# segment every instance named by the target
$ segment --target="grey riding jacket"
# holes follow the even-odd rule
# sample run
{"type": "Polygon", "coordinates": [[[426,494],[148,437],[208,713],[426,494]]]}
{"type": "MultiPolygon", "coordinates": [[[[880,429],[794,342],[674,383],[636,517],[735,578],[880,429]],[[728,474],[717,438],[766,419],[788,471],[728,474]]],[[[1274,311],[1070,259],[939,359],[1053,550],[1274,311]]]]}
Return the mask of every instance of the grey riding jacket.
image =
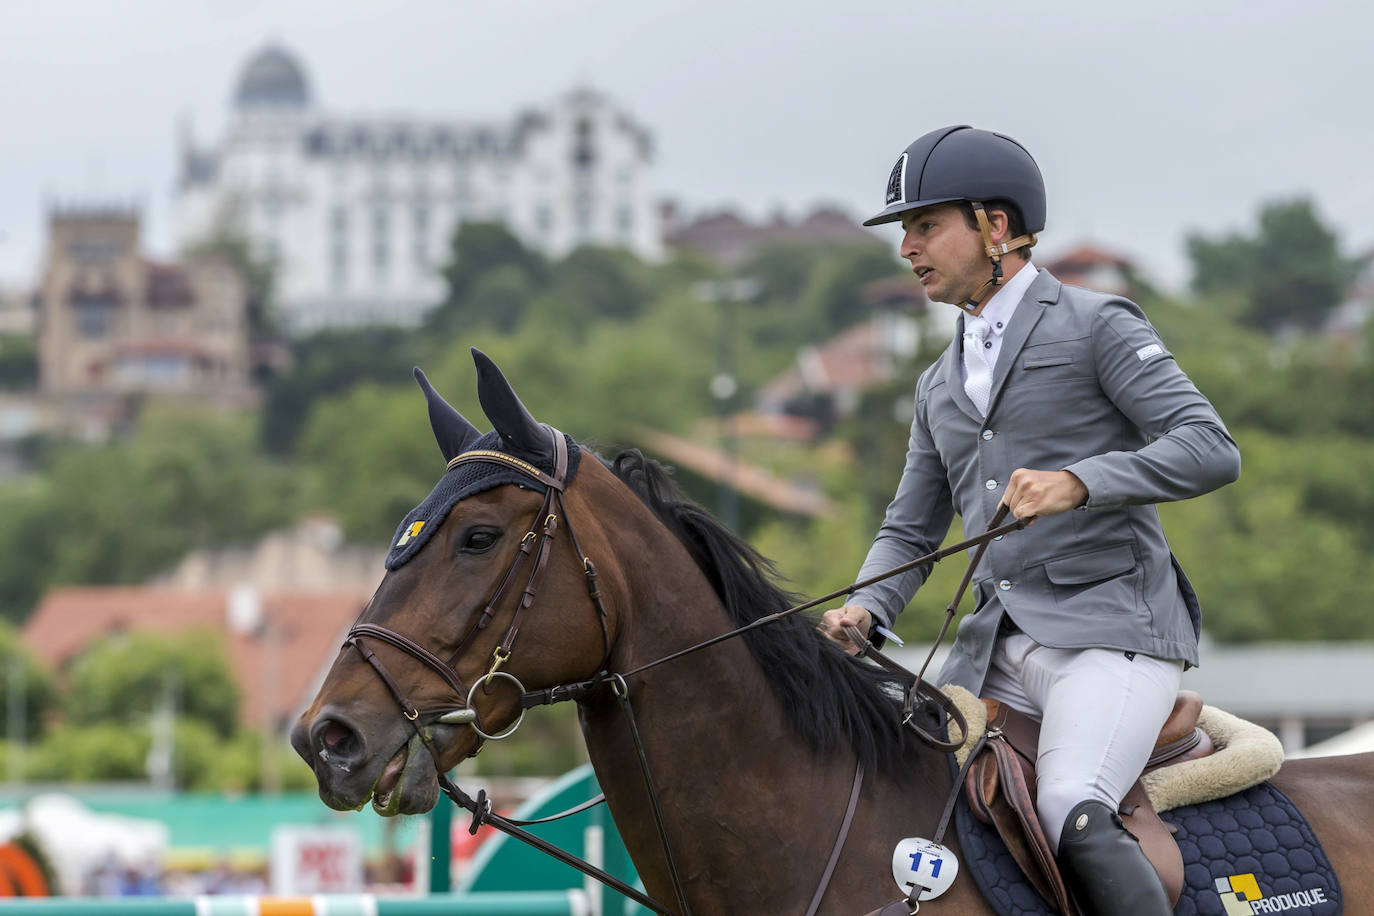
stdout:
{"type": "MultiPolygon", "coordinates": [[[[1036,520],[1035,525],[991,543],[975,578],[976,611],[963,617],[941,679],[979,693],[1004,616],[1039,644],[1059,648],[1112,648],[1196,665],[1201,613],[1195,593],[1168,546],[1154,504],[1202,495],[1239,477],[1240,452],[1213,407],[1182,371],[1140,308],[1126,299],[1068,286],[1041,269],[1011,318],[993,374],[988,417],[982,417],[965,392],[960,372],[963,321],[951,344],[918,379],[907,459],[897,490],[858,577],[865,578],[939,548],[957,511],[967,536],[985,529],[1001,498],[1009,475],[1017,468],[1071,471],[1084,482],[1090,495],[1084,508],[1036,520]]],[[[926,567],[860,590],[849,601],[867,608],[877,621],[889,627],[929,574],[926,567]]]]}

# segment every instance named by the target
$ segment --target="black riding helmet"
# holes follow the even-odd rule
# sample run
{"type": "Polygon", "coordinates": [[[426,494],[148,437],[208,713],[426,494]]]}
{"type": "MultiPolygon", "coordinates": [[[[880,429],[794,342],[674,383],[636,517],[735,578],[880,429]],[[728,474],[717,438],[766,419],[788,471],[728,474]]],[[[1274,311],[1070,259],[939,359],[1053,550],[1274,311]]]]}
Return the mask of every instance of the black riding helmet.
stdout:
{"type": "Polygon", "coordinates": [[[890,173],[883,210],[863,223],[866,227],[900,220],[903,212],[934,204],[959,201],[984,202],[996,200],[1010,202],[1018,208],[1028,234],[1043,231],[1046,215],[1046,195],[1042,176],[1033,158],[1018,142],[1004,135],[963,125],[940,128],[924,135],[904,149],[890,173]]]}
{"type": "Polygon", "coordinates": [[[884,210],[863,223],[866,227],[900,220],[903,213],[931,205],[964,201],[971,205],[982,236],[986,254],[992,264],[992,278],[962,305],[969,310],[975,310],[995,288],[1003,284],[1002,256],[1010,251],[1035,246],[1037,233],[1044,229],[1046,214],[1046,196],[1042,176],[1033,158],[1017,141],[1003,135],[958,124],[925,134],[905,149],[889,174],[884,210]],[[1019,210],[1026,234],[995,245],[984,205],[995,201],[1009,204],[1019,210]]]}

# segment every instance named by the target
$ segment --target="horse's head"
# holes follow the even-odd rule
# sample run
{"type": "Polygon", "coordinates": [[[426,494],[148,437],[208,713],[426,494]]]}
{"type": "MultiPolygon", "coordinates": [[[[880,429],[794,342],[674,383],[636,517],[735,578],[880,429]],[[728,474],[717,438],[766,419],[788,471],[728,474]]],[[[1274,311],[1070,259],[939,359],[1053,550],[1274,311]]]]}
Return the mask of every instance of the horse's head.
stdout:
{"type": "Polygon", "coordinates": [[[358,808],[371,799],[375,810],[386,815],[427,811],[438,798],[437,775],[477,752],[485,740],[518,722],[520,689],[533,690],[587,678],[597,671],[609,653],[615,625],[595,588],[597,578],[618,580],[617,570],[596,570],[576,547],[595,552],[607,543],[593,512],[581,512],[574,532],[563,511],[563,489],[582,470],[580,489],[597,488],[585,477],[611,478],[597,460],[584,461],[576,443],[533,419],[495,365],[475,349],[480,404],[495,430],[484,435],[439,396],[417,369],[436,439],[448,466],[433,492],[402,521],[385,562],[388,571],[336,659],[314,701],[292,729],[291,743],[316,773],[322,800],[338,809],[358,808]]]}

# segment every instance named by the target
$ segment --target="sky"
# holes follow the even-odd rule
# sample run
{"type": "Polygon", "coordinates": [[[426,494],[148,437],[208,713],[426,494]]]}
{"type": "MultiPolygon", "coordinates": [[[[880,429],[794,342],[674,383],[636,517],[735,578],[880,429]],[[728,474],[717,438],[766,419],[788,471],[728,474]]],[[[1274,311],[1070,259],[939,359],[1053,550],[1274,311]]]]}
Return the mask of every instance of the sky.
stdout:
{"type": "Polygon", "coordinates": [[[46,214],[52,203],[132,202],[141,208],[148,253],[168,257],[179,123],[189,123],[202,144],[222,136],[234,86],[250,55],[272,41],[298,56],[320,107],[341,114],[503,120],[584,84],[604,92],[653,133],[658,193],[693,214],[730,206],[756,217],[836,203],[860,218],[879,209],[889,169],[905,145],[929,130],[961,122],[1010,134],[1033,152],[1047,183],[1050,216],[1036,255],[1047,258],[1087,240],[1132,257],[1170,289],[1187,284],[1186,236],[1249,232],[1264,201],[1309,195],[1352,255],[1374,248],[1374,119],[1369,118],[1374,4],[1317,0],[1159,0],[1129,4],[1100,0],[1052,0],[994,5],[923,0],[834,2],[595,0],[396,0],[363,4],[352,0],[102,0],[0,0],[0,126],[0,286],[30,288],[40,272],[46,214]]]}

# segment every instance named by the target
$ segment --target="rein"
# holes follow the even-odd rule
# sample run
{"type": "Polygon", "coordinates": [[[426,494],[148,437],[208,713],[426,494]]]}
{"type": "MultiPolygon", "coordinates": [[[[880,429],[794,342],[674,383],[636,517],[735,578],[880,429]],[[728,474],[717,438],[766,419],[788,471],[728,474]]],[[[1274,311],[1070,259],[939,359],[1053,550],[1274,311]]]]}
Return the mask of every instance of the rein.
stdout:
{"type": "MultiPolygon", "coordinates": [[[[439,787],[455,804],[472,813],[471,834],[485,823],[548,854],[658,913],[671,914],[670,910],[619,879],[528,832],[521,825],[542,822],[573,814],[604,800],[604,796],[554,816],[531,822],[512,821],[495,814],[483,791],[473,800],[447,776],[430,732],[418,722],[422,713],[401,689],[384,665],[362,641],[366,637],[390,644],[430,668],[451,687],[462,704],[424,712],[427,721],[472,727],[483,740],[507,737],[517,729],[529,707],[583,699],[608,684],[627,719],[680,914],[691,915],[671,847],[653,779],[629,697],[627,678],[854,592],[864,587],[977,546],[951,603],[937,639],[919,673],[914,674],[881,653],[857,627],[845,626],[846,635],[859,648],[858,657],[869,657],[910,684],[904,695],[901,722],[929,746],[946,753],[956,751],[968,729],[962,713],[945,695],[922,678],[944,636],[990,540],[1027,526],[1033,517],[1003,524],[1009,508],[1001,504],[985,532],[835,591],[766,616],[623,673],[606,671],[612,648],[594,562],[581,551],[563,503],[569,452],[563,434],[546,424],[554,443],[554,473],[548,476],[533,465],[497,450],[475,450],[460,454],[448,463],[448,471],[467,462],[492,462],[516,469],[545,487],[544,502],[497,589],[447,661],[405,636],[375,623],[355,624],[342,645],[354,647],[378,674],[434,761],[439,787]],[[535,602],[538,575],[546,565],[562,514],[575,554],[582,558],[588,593],[601,626],[605,653],[593,679],[528,692],[516,677],[499,669],[511,659],[524,613],[535,602]],[[453,664],[476,635],[492,622],[496,607],[520,567],[529,560],[532,567],[510,625],[493,654],[487,672],[466,689],[453,664]],[[520,714],[515,723],[497,735],[483,731],[473,701],[479,688],[489,694],[496,680],[510,680],[520,691],[520,714]],[[914,719],[918,699],[935,704],[960,727],[961,739],[955,742],[924,729],[914,719]]],[[[850,827],[863,779],[863,766],[858,767],[841,827],[807,914],[811,916],[818,909],[850,827]]]]}

